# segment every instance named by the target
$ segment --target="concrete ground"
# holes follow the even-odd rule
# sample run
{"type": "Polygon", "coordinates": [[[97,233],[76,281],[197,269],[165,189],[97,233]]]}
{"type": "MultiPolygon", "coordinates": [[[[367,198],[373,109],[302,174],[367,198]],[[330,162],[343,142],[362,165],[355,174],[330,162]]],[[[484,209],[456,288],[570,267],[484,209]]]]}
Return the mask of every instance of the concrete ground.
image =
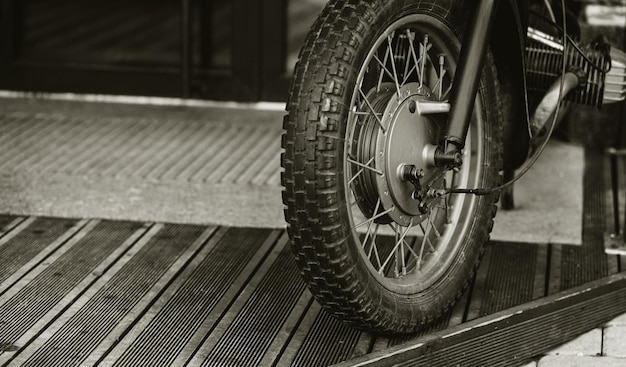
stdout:
{"type": "MultiPolygon", "coordinates": [[[[5,128],[0,156],[0,210],[7,213],[75,217],[86,217],[259,227],[284,227],[280,194],[280,157],[281,111],[254,111],[231,108],[142,107],[114,104],[58,102],[35,100],[6,100],[0,107],[5,128]]],[[[554,141],[527,175],[515,185],[517,210],[499,212],[492,236],[494,240],[546,243],[581,244],[583,148],[554,141]]]]}
{"type": "MultiPolygon", "coordinates": [[[[0,213],[25,215],[98,218],[258,227],[284,227],[279,180],[280,137],[282,112],[245,110],[234,108],[155,107],[17,99],[0,100],[0,213]]],[[[493,234],[494,239],[517,242],[581,244],[583,148],[558,142],[553,142],[534,168],[516,186],[516,211],[499,212],[493,234]]],[[[626,366],[626,314],[553,351],[530,366],[626,366]]]]}

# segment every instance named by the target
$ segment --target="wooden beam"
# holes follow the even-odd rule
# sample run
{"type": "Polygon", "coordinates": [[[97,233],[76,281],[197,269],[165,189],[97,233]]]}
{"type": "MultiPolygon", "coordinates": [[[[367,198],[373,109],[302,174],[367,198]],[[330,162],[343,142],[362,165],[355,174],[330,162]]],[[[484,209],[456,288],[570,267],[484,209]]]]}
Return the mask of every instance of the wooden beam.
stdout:
{"type": "Polygon", "coordinates": [[[605,278],[484,317],[392,347],[376,353],[371,353],[355,359],[336,364],[335,367],[360,366],[463,366],[469,365],[498,366],[518,366],[530,362],[533,358],[549,351],[588,331],[600,326],[626,311],[626,273],[621,273],[605,278]]]}

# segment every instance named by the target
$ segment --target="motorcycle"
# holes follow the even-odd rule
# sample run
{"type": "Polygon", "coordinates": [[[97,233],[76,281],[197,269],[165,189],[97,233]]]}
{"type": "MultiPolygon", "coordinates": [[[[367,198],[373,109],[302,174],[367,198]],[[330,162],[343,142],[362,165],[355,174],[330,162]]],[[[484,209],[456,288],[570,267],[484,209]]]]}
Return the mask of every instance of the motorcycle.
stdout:
{"type": "Polygon", "coordinates": [[[291,85],[283,127],[281,160],[284,212],[295,259],[311,292],[329,313],[359,329],[392,334],[413,333],[439,320],[466,291],[485,251],[500,195],[503,207],[513,207],[512,184],[537,158],[553,131],[562,100],[596,106],[624,99],[624,54],[599,40],[583,48],[572,39],[569,21],[555,22],[568,19],[564,4],[546,5],[552,16],[546,20],[548,32],[529,27],[530,3],[523,0],[330,0],[313,25],[299,55],[291,85]]]}

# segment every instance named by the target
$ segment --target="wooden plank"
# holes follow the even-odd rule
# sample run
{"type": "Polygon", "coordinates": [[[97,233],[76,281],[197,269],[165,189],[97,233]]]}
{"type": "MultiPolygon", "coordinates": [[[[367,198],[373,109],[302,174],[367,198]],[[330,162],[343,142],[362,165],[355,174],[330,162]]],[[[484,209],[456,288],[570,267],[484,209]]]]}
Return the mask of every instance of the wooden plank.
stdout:
{"type": "Polygon", "coordinates": [[[431,334],[416,340],[335,365],[336,367],[357,366],[417,366],[496,365],[521,364],[532,361],[532,357],[546,352],[583,333],[601,325],[626,311],[626,274],[620,273],[534,301],[431,334]]]}

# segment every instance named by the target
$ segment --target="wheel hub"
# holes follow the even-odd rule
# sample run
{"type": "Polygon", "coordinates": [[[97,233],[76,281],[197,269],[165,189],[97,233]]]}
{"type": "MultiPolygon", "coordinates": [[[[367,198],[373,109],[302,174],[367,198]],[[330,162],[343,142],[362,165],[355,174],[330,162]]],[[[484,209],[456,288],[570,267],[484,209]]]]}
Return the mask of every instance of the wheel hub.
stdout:
{"type": "Polygon", "coordinates": [[[400,98],[395,85],[382,85],[379,91],[372,91],[367,98],[373,101],[370,106],[360,106],[362,111],[373,109],[377,114],[364,120],[354,137],[357,148],[355,152],[360,162],[368,163],[376,169],[368,171],[361,175],[355,184],[358,188],[360,209],[369,216],[389,211],[375,220],[378,223],[388,223],[394,221],[404,226],[415,225],[425,219],[423,211],[420,211],[420,201],[412,197],[416,187],[402,176],[402,168],[410,164],[422,170],[426,182],[436,171],[429,164],[426,157],[441,138],[441,123],[431,116],[420,115],[418,105],[420,101],[431,100],[430,91],[416,83],[408,83],[400,88],[400,98]],[[376,204],[380,198],[380,205],[376,204]]]}

